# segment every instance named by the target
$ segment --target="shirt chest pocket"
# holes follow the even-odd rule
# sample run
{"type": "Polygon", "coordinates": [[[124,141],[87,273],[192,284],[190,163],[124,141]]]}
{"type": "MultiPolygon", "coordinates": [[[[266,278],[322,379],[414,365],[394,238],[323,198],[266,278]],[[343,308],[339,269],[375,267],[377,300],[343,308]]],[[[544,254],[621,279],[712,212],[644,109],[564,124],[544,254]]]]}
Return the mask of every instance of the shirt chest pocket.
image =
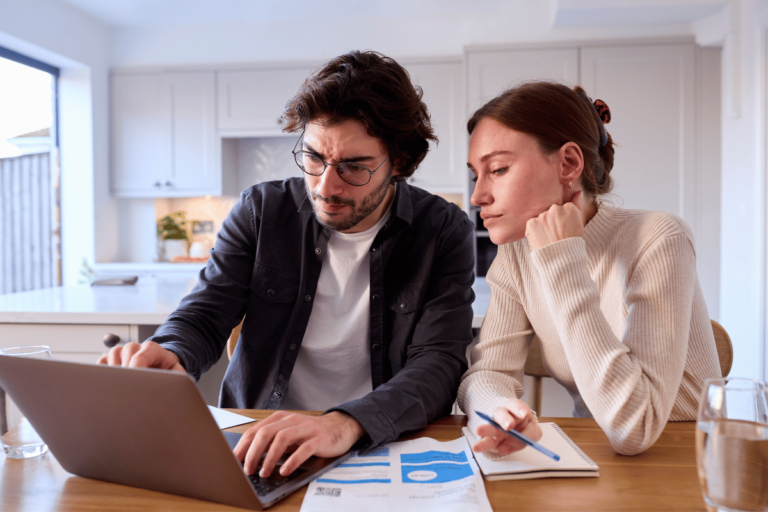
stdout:
{"type": "Polygon", "coordinates": [[[252,293],[262,301],[268,304],[289,304],[295,302],[299,289],[299,281],[284,275],[259,264],[255,264],[251,280],[250,287],[252,293]]]}
{"type": "Polygon", "coordinates": [[[257,353],[265,357],[271,357],[278,343],[282,339],[285,329],[290,325],[290,319],[299,291],[299,281],[259,264],[255,264],[250,284],[250,298],[247,309],[241,337],[245,351],[253,353],[257,353]]]}
{"type": "Polygon", "coordinates": [[[413,313],[421,308],[426,289],[427,283],[416,282],[418,283],[401,283],[390,288],[387,293],[387,304],[388,308],[395,312],[403,314],[413,313]]]}

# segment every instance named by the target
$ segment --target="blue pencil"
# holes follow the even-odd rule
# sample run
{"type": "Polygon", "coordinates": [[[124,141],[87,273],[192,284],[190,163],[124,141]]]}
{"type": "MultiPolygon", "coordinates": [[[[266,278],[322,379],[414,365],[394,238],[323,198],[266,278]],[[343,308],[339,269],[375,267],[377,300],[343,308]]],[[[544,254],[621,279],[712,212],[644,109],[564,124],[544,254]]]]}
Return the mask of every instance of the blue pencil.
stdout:
{"type": "Polygon", "coordinates": [[[551,451],[520,433],[514,430],[506,430],[489,416],[481,412],[475,411],[478,416],[500,430],[516,438],[516,439],[533,448],[556,461],[560,461],[560,456],[551,451]]]}

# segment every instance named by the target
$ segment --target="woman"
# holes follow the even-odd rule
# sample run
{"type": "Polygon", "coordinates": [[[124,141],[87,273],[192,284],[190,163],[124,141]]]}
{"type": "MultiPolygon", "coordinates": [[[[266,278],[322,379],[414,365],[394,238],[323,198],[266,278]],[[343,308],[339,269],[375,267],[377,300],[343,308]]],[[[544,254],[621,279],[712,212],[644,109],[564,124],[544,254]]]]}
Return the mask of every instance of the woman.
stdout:
{"type": "Polygon", "coordinates": [[[495,457],[523,448],[522,444],[479,420],[471,411],[492,412],[495,420],[508,429],[514,428],[536,440],[542,435],[535,416],[519,398],[523,393],[523,371],[529,346],[536,337],[541,341],[543,363],[554,379],[568,390],[574,401],[574,417],[594,417],[618,453],[629,455],[643,452],[656,441],[667,421],[694,420],[703,380],[721,375],[708,312],[695,272],[695,254],[691,231],[683,220],[669,213],[619,209],[600,202],[600,196],[610,191],[614,152],[612,139],[603,126],[610,120],[610,110],[599,100],[593,103],[579,86],[574,89],[555,83],[535,82],[511,89],[480,108],[467,123],[470,137],[469,166],[477,179],[471,203],[481,207],[481,216],[492,240],[500,249],[486,277],[493,293],[481,332],[459,390],[459,404],[469,415],[470,426],[481,438],[473,448],[495,457]]]}

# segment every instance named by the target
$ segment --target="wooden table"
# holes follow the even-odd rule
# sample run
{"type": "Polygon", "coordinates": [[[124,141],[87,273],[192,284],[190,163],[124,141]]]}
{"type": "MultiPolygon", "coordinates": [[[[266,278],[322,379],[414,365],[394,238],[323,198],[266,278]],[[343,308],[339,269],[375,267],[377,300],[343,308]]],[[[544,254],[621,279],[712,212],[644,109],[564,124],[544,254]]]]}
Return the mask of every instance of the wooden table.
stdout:
{"type": "MultiPolygon", "coordinates": [[[[486,490],[494,510],[535,511],[705,511],[696,470],[694,435],[695,423],[669,423],[657,443],[645,453],[630,458],[614,454],[605,435],[593,419],[544,418],[540,421],[555,421],[600,467],[600,476],[596,478],[568,478],[513,481],[485,481],[486,490]]],[[[24,460],[7,459],[0,455],[0,510],[7,512],[80,511],[233,511],[242,509],[78,477],[65,472],[50,453],[36,459],[24,460]]],[[[407,439],[425,436],[445,441],[457,438],[466,420],[466,416],[451,416],[438,421],[407,439]]],[[[276,511],[299,511],[307,487],[270,509],[276,511]]],[[[257,419],[265,419],[272,411],[239,410],[233,411],[257,419]]],[[[245,425],[229,429],[241,433],[251,425],[245,425]]]]}

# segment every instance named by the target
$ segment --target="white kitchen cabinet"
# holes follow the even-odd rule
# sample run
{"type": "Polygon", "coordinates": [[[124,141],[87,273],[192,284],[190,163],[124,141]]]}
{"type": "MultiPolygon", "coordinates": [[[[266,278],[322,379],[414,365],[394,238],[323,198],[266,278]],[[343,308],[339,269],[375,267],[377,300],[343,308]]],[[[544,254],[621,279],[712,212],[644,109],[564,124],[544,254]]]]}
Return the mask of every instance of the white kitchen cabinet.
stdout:
{"type": "Polygon", "coordinates": [[[164,197],[184,197],[221,194],[222,184],[215,113],[215,77],[213,72],[165,73],[121,73],[112,75],[112,191],[115,196],[135,198],[164,197]]]}
{"type": "Polygon", "coordinates": [[[155,191],[154,184],[165,180],[172,165],[171,146],[171,106],[161,73],[130,75],[112,75],[112,88],[112,191],[116,196],[125,193],[143,191],[150,193],[155,191]]]}
{"type": "Polygon", "coordinates": [[[467,76],[468,90],[467,119],[480,107],[503,91],[524,81],[535,80],[554,80],[571,86],[579,83],[579,48],[520,49],[500,50],[468,50],[467,55],[467,76]]]}
{"type": "Polygon", "coordinates": [[[281,117],[286,103],[298,92],[299,88],[311,73],[313,68],[307,66],[289,68],[275,68],[229,71],[221,71],[217,73],[218,104],[218,129],[223,134],[241,133],[245,135],[275,135],[280,133],[284,122],[281,117]]]}
{"type": "Polygon", "coordinates": [[[53,359],[73,362],[94,363],[110,349],[104,345],[104,335],[111,334],[118,337],[121,345],[131,341],[139,341],[138,325],[89,325],[22,323],[0,323],[0,349],[26,345],[46,345],[50,347],[53,359]]]}
{"type": "Polygon", "coordinates": [[[626,208],[667,211],[683,217],[695,231],[696,221],[694,206],[695,184],[695,139],[696,129],[694,69],[695,61],[693,44],[677,45],[621,47],[601,47],[583,48],[581,52],[582,85],[593,99],[602,98],[610,107],[614,118],[607,127],[617,145],[615,149],[615,165],[611,175],[614,182],[613,201],[626,208]]]}
{"type": "Polygon", "coordinates": [[[404,66],[409,73],[413,84],[421,87],[423,91],[423,100],[429,109],[432,125],[439,139],[438,146],[432,145],[428,154],[408,182],[434,193],[451,193],[462,194],[466,186],[466,140],[464,128],[463,97],[463,77],[461,60],[450,62],[406,63],[404,66]]]}

